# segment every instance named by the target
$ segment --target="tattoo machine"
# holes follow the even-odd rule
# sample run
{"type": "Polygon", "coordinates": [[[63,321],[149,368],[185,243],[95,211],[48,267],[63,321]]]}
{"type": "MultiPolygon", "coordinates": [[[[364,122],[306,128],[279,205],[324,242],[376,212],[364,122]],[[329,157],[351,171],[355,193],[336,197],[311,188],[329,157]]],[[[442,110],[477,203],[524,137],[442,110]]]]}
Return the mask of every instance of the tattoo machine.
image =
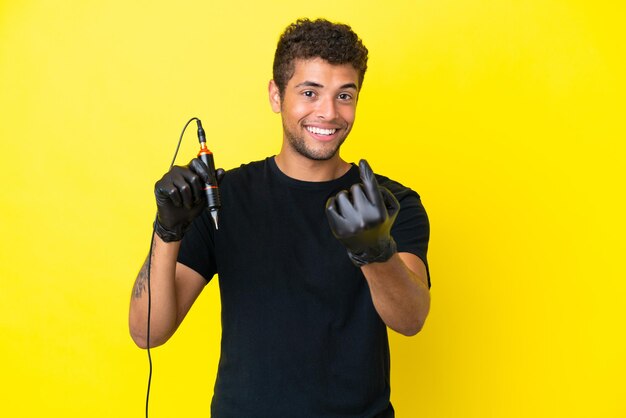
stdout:
{"type": "Polygon", "coordinates": [[[199,140],[201,149],[198,153],[198,158],[208,167],[208,180],[205,184],[204,188],[207,199],[207,206],[216,229],[218,229],[218,213],[221,206],[221,202],[213,157],[213,153],[206,147],[206,137],[200,120],[196,118],[198,139],[199,140]]]}

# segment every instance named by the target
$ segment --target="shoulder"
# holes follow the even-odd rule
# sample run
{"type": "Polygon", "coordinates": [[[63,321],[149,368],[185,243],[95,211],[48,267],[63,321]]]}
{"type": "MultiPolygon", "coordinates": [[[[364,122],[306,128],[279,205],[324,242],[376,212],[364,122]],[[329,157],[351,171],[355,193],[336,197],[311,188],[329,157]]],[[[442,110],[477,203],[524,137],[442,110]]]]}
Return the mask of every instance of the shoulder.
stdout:
{"type": "Polygon", "coordinates": [[[266,171],[268,158],[243,164],[238,167],[227,170],[221,185],[239,184],[243,182],[247,182],[260,179],[266,171]]]}
{"type": "Polygon", "coordinates": [[[226,171],[227,174],[238,175],[244,175],[248,173],[262,171],[266,165],[269,157],[268,158],[261,160],[251,162],[242,164],[238,167],[230,169],[226,171]]]}
{"type": "Polygon", "coordinates": [[[379,174],[375,174],[376,178],[378,182],[379,186],[387,188],[400,201],[406,198],[415,198],[419,200],[420,198],[419,194],[410,188],[405,186],[401,183],[379,174]]]}
{"type": "Polygon", "coordinates": [[[420,195],[415,191],[399,182],[382,175],[376,174],[375,175],[380,186],[387,188],[396,198],[400,204],[400,218],[408,217],[409,218],[423,218],[425,223],[427,223],[427,216],[426,211],[422,203],[420,195]]]}

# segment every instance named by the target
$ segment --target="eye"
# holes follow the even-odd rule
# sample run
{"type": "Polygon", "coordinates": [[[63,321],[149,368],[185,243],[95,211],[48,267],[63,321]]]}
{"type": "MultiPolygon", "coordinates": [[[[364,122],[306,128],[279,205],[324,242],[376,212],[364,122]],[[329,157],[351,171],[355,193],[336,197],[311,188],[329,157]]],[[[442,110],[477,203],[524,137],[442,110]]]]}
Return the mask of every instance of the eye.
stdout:
{"type": "Polygon", "coordinates": [[[311,90],[307,90],[302,93],[305,97],[311,98],[315,97],[315,92],[311,90]]]}
{"type": "Polygon", "coordinates": [[[341,100],[345,100],[345,101],[353,99],[352,98],[352,96],[350,94],[346,93],[342,93],[338,95],[338,98],[341,100]]]}

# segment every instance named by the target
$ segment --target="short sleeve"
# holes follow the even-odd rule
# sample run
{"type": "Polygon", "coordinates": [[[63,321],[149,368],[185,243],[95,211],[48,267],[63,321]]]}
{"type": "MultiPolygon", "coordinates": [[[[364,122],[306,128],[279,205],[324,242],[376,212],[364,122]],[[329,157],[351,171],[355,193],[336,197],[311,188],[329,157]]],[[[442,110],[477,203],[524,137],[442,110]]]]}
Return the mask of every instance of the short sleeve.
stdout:
{"type": "Polygon", "coordinates": [[[426,267],[428,278],[428,283],[430,288],[430,275],[427,257],[428,245],[430,233],[430,226],[428,217],[419,195],[414,191],[405,187],[400,184],[385,177],[379,176],[379,185],[390,190],[398,200],[400,204],[400,210],[392,228],[391,233],[397,245],[398,252],[406,252],[411,253],[419,257],[424,263],[426,267]]]}
{"type": "Polygon", "coordinates": [[[217,267],[215,255],[215,251],[214,236],[210,216],[208,211],[204,211],[201,215],[196,218],[183,238],[178,256],[178,261],[197,272],[208,282],[217,273],[217,267]]]}

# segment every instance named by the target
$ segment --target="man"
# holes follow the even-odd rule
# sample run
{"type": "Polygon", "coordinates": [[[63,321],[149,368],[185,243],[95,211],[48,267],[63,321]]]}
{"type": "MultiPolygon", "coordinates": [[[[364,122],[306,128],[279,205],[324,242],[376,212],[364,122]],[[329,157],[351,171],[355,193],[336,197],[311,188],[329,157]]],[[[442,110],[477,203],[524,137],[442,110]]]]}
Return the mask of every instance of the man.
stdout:
{"type": "MultiPolygon", "coordinates": [[[[419,332],[428,314],[430,301],[426,254],[429,233],[427,216],[416,193],[383,176],[375,175],[363,159],[358,167],[342,160],[338,150],[353,126],[358,98],[367,65],[367,50],[350,27],[321,20],[299,20],[286,29],[279,41],[275,55],[273,77],[268,86],[272,111],[282,114],[283,140],[280,154],[227,171],[220,183],[222,206],[217,230],[207,210],[202,186],[207,177],[207,168],[195,158],[187,167],[174,167],[155,186],[158,211],[151,264],[152,313],[149,346],[161,345],[172,335],[207,282],[218,273],[222,308],[221,356],[212,405],[212,417],[394,417],[389,384],[389,352],[386,326],[407,336],[419,332]]],[[[147,260],[135,283],[130,309],[130,330],[135,343],[146,348],[147,260]]]]}

